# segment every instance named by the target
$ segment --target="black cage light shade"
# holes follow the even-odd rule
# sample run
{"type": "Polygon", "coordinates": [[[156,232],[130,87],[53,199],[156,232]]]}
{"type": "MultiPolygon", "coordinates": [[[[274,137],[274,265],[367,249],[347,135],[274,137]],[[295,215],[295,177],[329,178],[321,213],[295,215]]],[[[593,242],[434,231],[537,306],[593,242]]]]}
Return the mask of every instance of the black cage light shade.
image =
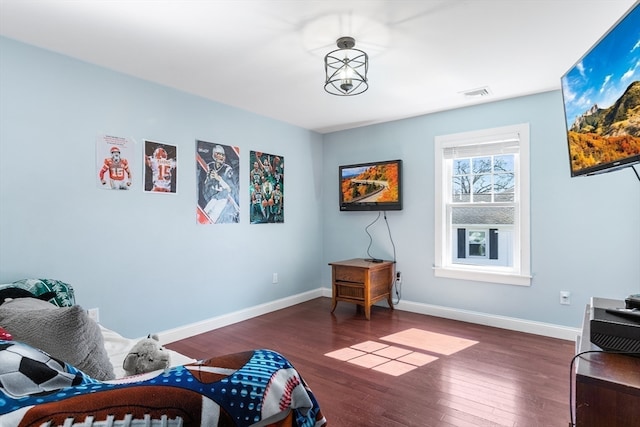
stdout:
{"type": "Polygon", "coordinates": [[[328,93],[339,96],[350,96],[364,93],[368,88],[367,74],[368,70],[368,56],[364,51],[354,48],[355,44],[355,39],[351,37],[341,37],[336,42],[338,49],[330,52],[324,58],[326,79],[325,82],[325,89],[328,93]]]}

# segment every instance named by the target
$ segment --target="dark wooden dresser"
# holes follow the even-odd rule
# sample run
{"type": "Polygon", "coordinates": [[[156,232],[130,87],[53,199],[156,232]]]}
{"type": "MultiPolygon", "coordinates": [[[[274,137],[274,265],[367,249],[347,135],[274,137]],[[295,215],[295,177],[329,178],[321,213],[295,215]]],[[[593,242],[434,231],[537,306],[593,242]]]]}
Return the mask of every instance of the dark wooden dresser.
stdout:
{"type": "MultiPolygon", "coordinates": [[[[627,355],[598,352],[585,354],[576,359],[575,396],[575,418],[576,426],[583,427],[597,426],[620,427],[640,426],[640,357],[627,355]]],[[[587,305],[580,339],[577,348],[578,352],[600,349],[590,342],[590,315],[591,305],[587,305]]],[[[599,298],[592,300],[597,302],[597,307],[607,308],[624,307],[624,301],[599,298]]]]}

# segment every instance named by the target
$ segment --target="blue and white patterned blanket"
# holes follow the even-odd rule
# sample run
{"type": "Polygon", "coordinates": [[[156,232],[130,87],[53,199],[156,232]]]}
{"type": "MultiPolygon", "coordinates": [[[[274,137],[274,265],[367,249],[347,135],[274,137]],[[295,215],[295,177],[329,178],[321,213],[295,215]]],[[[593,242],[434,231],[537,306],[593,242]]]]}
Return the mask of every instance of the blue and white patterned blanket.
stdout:
{"type": "Polygon", "coordinates": [[[243,426],[316,427],[326,426],[326,421],[313,394],[300,375],[285,357],[274,351],[262,349],[226,355],[154,372],[111,381],[97,381],[69,365],[51,358],[45,353],[19,342],[0,340],[0,426],[7,427],[85,425],[99,427],[176,426],[239,427],[243,426]]]}

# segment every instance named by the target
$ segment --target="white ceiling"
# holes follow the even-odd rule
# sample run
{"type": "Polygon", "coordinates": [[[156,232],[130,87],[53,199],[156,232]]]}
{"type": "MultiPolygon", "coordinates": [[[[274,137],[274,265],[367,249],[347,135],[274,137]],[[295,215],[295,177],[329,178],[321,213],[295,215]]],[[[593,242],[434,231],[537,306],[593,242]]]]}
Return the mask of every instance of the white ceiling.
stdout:
{"type": "Polygon", "coordinates": [[[637,1],[627,0],[305,0],[0,0],[0,34],[5,36],[216,101],[323,133],[556,89],[560,88],[560,77],[637,1]],[[356,38],[356,47],[367,51],[370,57],[368,92],[352,97],[339,97],[325,93],[323,55],[336,48],[335,40],[343,35],[356,38]],[[463,92],[486,87],[491,95],[476,99],[463,96],[463,92]]]}

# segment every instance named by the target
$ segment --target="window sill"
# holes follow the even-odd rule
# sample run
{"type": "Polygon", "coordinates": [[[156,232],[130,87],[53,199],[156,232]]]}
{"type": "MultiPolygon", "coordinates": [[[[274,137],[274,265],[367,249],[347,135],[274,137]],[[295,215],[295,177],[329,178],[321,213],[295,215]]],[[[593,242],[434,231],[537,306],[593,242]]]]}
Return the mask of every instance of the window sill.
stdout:
{"type": "Polygon", "coordinates": [[[524,286],[530,286],[532,278],[531,276],[515,274],[513,273],[505,273],[494,271],[490,271],[478,269],[468,269],[445,267],[434,267],[434,272],[436,277],[451,278],[465,280],[487,282],[501,284],[524,286]]]}

